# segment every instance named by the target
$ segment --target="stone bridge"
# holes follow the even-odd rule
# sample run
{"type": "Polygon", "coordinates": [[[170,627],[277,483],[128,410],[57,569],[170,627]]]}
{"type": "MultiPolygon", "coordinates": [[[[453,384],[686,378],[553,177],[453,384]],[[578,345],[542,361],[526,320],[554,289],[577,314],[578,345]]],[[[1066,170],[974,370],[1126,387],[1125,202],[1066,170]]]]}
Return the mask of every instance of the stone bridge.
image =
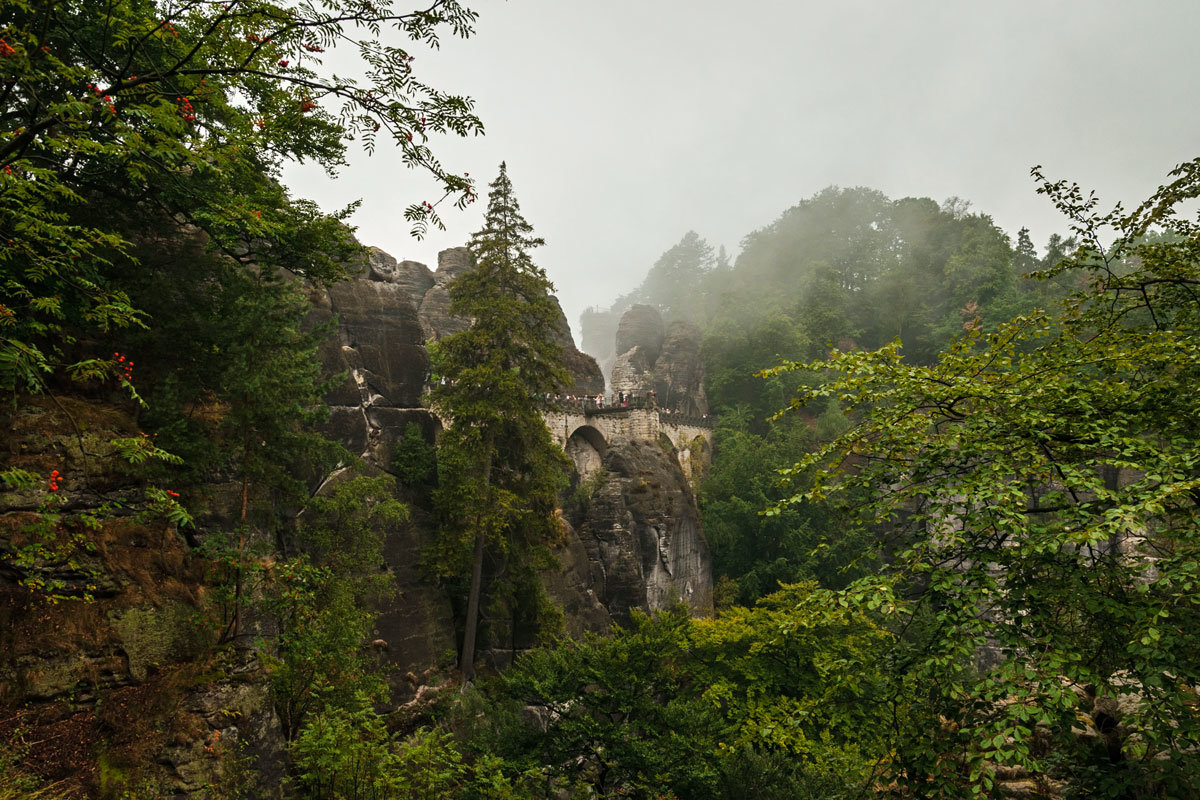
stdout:
{"type": "Polygon", "coordinates": [[[675,448],[684,474],[691,483],[693,476],[692,457],[708,453],[712,442],[713,426],[711,418],[686,416],[639,404],[633,407],[597,407],[590,402],[578,401],[559,405],[543,412],[543,416],[554,439],[574,462],[582,478],[600,468],[604,454],[610,445],[634,440],[658,442],[664,435],[675,448]]]}

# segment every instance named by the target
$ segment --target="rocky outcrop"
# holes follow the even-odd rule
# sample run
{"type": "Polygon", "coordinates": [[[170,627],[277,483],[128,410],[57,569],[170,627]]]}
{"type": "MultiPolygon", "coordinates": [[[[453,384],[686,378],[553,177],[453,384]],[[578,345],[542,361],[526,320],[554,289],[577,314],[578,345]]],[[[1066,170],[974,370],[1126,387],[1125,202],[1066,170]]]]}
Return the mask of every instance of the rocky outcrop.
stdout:
{"type": "Polygon", "coordinates": [[[618,355],[614,362],[611,380],[613,392],[642,397],[648,396],[654,385],[653,376],[653,361],[642,347],[636,345],[630,349],[618,355]]]}
{"type": "Polygon", "coordinates": [[[578,638],[589,632],[593,633],[607,631],[615,621],[612,612],[603,602],[595,584],[598,564],[591,556],[591,551],[595,549],[587,546],[578,529],[571,528],[557,552],[558,568],[546,571],[542,577],[548,596],[563,612],[565,632],[570,636],[578,638]]]}
{"type": "MultiPolygon", "coordinates": [[[[347,377],[326,395],[332,411],[325,432],[378,469],[389,470],[394,445],[410,424],[416,424],[431,443],[440,429],[440,421],[419,403],[428,373],[427,343],[466,328],[470,321],[450,314],[449,283],[474,265],[469,249],[464,247],[441,251],[436,273],[414,261],[397,261],[382,250],[371,249],[361,275],[326,292],[313,292],[312,325],[338,320],[334,338],[321,349],[321,360],[329,374],[345,373],[347,377]]],[[[388,533],[384,557],[396,580],[399,594],[379,615],[376,632],[382,657],[402,671],[418,674],[456,649],[453,614],[446,594],[424,580],[417,567],[434,526],[416,510],[415,523],[388,533]]],[[[568,631],[605,630],[613,619],[590,586],[591,573],[588,550],[578,537],[569,537],[561,552],[564,568],[547,576],[548,591],[563,605],[568,631]]],[[[557,330],[574,383],[568,393],[594,395],[604,391],[604,378],[594,359],[577,351],[566,318],[559,307],[557,330]]]]}
{"type": "Polygon", "coordinates": [[[704,367],[700,351],[701,335],[699,327],[693,323],[685,321],[676,321],[669,326],[660,354],[653,367],[653,386],[660,405],[665,408],[676,410],[686,415],[703,415],[709,411],[703,385],[704,367]]]}
{"type": "MultiPolygon", "coordinates": [[[[469,319],[450,314],[449,285],[460,275],[474,266],[474,260],[467,246],[444,250],[439,253],[437,272],[431,272],[421,263],[410,261],[399,262],[379,248],[371,248],[361,278],[348,283],[386,286],[391,290],[390,297],[401,295],[407,298],[414,312],[413,317],[420,330],[419,343],[440,339],[466,329],[470,323],[469,319]]],[[[557,298],[553,298],[558,310],[557,339],[563,347],[567,371],[572,379],[572,385],[564,388],[567,394],[594,395],[604,392],[604,377],[594,358],[579,351],[574,342],[567,319],[558,303],[557,298]]],[[[342,396],[350,396],[352,387],[348,383],[340,389],[342,396]]],[[[411,343],[410,331],[396,333],[406,342],[411,343]]],[[[373,307],[358,312],[372,318],[376,316],[373,307]]],[[[397,313],[407,320],[407,309],[398,309],[397,313]]],[[[390,403],[394,405],[415,405],[415,403],[390,403]]],[[[364,327],[363,320],[358,320],[358,328],[364,327]]],[[[336,365],[335,360],[329,359],[331,367],[336,365]]],[[[413,360],[414,370],[419,361],[413,360]]]]}
{"type": "Polygon", "coordinates": [[[314,305],[307,324],[314,326],[337,321],[333,336],[320,347],[319,356],[326,374],[344,376],[324,397],[330,408],[330,418],[325,427],[326,435],[345,446],[351,453],[371,460],[401,434],[410,420],[433,432],[436,420],[430,412],[419,407],[430,367],[423,327],[407,286],[403,283],[369,279],[371,275],[398,278],[406,274],[397,263],[381,251],[372,252],[370,266],[363,277],[310,293],[314,305]]]}
{"type": "Polygon", "coordinates": [[[450,314],[450,298],[448,288],[451,282],[475,264],[468,248],[460,247],[442,251],[438,257],[438,269],[434,276],[434,284],[423,297],[419,305],[420,317],[424,326],[427,340],[436,340],[467,329],[471,320],[450,314]]]}
{"type": "Polygon", "coordinates": [[[615,340],[615,350],[618,356],[637,347],[649,364],[653,364],[659,354],[665,335],[663,320],[659,312],[649,305],[636,304],[623,314],[618,325],[615,340]]]}
{"type": "Polygon", "coordinates": [[[350,377],[358,391],[360,404],[365,406],[418,407],[428,373],[429,358],[423,343],[421,325],[416,312],[403,288],[397,285],[373,281],[354,280],[335,284],[328,291],[332,312],[339,318],[335,344],[339,347],[350,377]]]}
{"type": "Polygon", "coordinates": [[[145,504],[143,479],[113,445],[113,438],[137,435],[135,421],[111,403],[68,397],[32,397],[6,415],[7,445],[2,466],[61,476],[56,496],[66,513],[94,516],[85,541],[71,539],[54,556],[27,561],[12,555],[42,533],[41,514],[49,501],[42,486],[0,492],[0,659],[0,740],[18,744],[22,768],[67,795],[116,796],[122,785],[154,785],[162,796],[199,798],[224,785],[244,756],[256,759],[259,785],[244,787],[256,797],[275,798],[284,758],[284,741],[270,701],[267,674],[251,650],[213,647],[215,606],[206,602],[205,564],[174,524],[162,516],[121,514],[119,508],[145,504]]]}
{"type": "Polygon", "coordinates": [[[381,249],[373,247],[369,249],[366,267],[369,280],[392,283],[401,287],[409,297],[414,307],[418,308],[425,295],[435,284],[435,276],[424,264],[407,260],[398,262],[390,255],[381,249]]]}
{"type": "Polygon", "coordinates": [[[700,351],[701,331],[695,324],[684,321],[675,321],[666,330],[659,312],[649,305],[634,305],[622,317],[616,332],[616,353],[610,378],[611,390],[646,398],[653,391],[658,407],[690,415],[700,416],[709,413],[703,386],[704,370],[700,351]]]}
{"type": "Polygon", "coordinates": [[[659,610],[679,601],[687,603],[696,613],[710,613],[712,598],[712,572],[707,544],[703,536],[694,496],[674,454],[656,442],[634,441],[614,444],[605,455],[603,476],[595,483],[578,527],[578,535],[588,557],[590,590],[617,623],[627,624],[632,609],[659,610]]]}

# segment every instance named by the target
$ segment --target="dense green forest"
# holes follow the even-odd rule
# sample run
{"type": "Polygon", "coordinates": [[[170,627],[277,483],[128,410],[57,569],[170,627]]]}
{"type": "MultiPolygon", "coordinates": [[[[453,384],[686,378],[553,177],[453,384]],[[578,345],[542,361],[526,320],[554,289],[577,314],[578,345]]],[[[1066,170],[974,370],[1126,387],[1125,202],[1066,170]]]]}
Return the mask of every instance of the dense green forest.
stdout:
{"type": "MultiPolygon", "coordinates": [[[[672,317],[702,321],[709,404],[720,417],[711,468],[699,498],[712,551],[720,618],[745,605],[774,606],[780,584],[805,582],[837,607],[861,610],[887,641],[854,685],[877,687],[872,700],[854,699],[863,711],[887,704],[890,718],[867,723],[877,749],[810,796],[855,796],[854,781],[891,776],[889,791],[916,796],[1008,795],[998,775],[1032,777],[1036,796],[1186,796],[1195,792],[1196,764],[1174,746],[1190,739],[1195,706],[1187,651],[1194,629],[1195,445],[1190,394],[1179,382],[1194,369],[1195,224],[1177,216],[1178,205],[1196,193],[1198,163],[1190,162],[1135,212],[1097,212],[1098,200],[1069,182],[1051,182],[1035,169],[1036,186],[1062,210],[1073,235],[1052,236],[1040,256],[1024,228],[1012,239],[960,200],[889,199],[874,190],[827,188],[744,239],[742,252],[732,266],[692,231],[662,256],[639,288],[618,300],[610,314],[643,302],[672,317]]],[[[793,774],[787,796],[807,796],[793,774]]]]}
{"type": "Polygon", "coordinates": [[[735,264],[692,231],[662,255],[637,289],[619,298],[606,315],[611,319],[636,303],[650,304],[668,319],[689,319],[703,325],[707,399],[720,420],[716,452],[702,498],[706,534],[713,546],[716,572],[725,577],[717,599],[750,604],[784,582],[815,580],[835,588],[877,565],[863,560],[865,540],[849,534],[836,506],[799,505],[768,517],[760,513],[787,495],[777,473],[851,425],[836,397],[815,399],[798,414],[775,418],[807,381],[792,373],[759,374],[783,360],[823,360],[833,348],[874,350],[898,340],[906,363],[928,366],[952,340],[974,330],[989,331],[1018,314],[1049,307],[1067,295],[1078,276],[1061,274],[1038,281],[1026,276],[1052,268],[1077,247],[1075,239],[1052,235],[1040,254],[1024,228],[1012,239],[983,214],[970,212],[968,203],[954,197],[940,205],[927,198],[892,200],[872,189],[831,187],[797,204],[768,226],[746,235],[735,264]]]}
{"type": "MultiPolygon", "coordinates": [[[[1025,229],[1011,237],[961,200],[890,199],[872,189],[825,189],[745,238],[735,260],[688,232],[614,309],[644,303],[702,326],[707,393],[718,422],[711,466],[697,493],[717,579],[712,617],[692,618],[682,604],[600,634],[570,637],[541,584],[569,518],[596,487],[573,479],[530,397],[567,385],[554,301],[504,166],[489,191],[486,223],[470,242],[475,266],[450,286],[451,310],[475,324],[431,347],[436,384],[426,402],[453,422],[435,443],[411,425],[381,469],[324,436],[329,393],[344,379],[321,362],[335,323],[312,309],[368,258],[340,215],[292,198],[278,180],[283,162],[311,159],[334,171],[350,139],[399,149],[461,206],[478,198],[473,182],[441,167],[427,134],[482,132],[470,101],[418,81],[409,51],[378,38],[384,27],[416,43],[471,34],[475,12],[451,0],[412,13],[357,0],[281,6],[252,0],[224,3],[9,3],[0,14],[0,130],[0,384],[11,445],[0,470],[3,487],[0,707],[0,798],[162,798],[162,752],[188,750],[216,765],[192,796],[214,798],[758,798],[919,797],[1175,798],[1200,795],[1199,409],[1194,388],[1200,364],[1200,227],[1183,214],[1200,192],[1200,160],[1183,163],[1144,204],[1108,213],[1077,185],[1033,174],[1071,232],[1037,249],[1025,229]],[[455,597],[461,646],[436,666],[418,705],[392,702],[400,683],[371,635],[382,608],[403,604],[383,554],[390,531],[419,522],[435,533],[419,558],[427,584],[455,597]],[[126,642],[120,665],[139,681],[118,686],[109,664],[91,660],[51,704],[15,677],[112,629],[126,642]],[[476,672],[476,631],[482,614],[535,632],[509,668],[476,672]],[[361,44],[362,80],[336,79],[319,58],[345,38],[361,44]],[[272,722],[230,743],[205,716],[272,722]],[[118,587],[106,567],[119,562],[127,579],[118,587]]],[[[403,214],[418,233],[439,224],[437,204],[414,203],[403,214]]]]}

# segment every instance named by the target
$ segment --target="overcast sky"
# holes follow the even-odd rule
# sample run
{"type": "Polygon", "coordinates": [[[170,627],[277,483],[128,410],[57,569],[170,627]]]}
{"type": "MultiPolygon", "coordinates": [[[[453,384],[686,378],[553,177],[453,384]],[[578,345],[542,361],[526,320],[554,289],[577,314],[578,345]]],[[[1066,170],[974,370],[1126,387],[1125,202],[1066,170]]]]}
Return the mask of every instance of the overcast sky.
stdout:
{"type": "MultiPolygon", "coordinates": [[[[475,0],[481,14],[474,38],[446,42],[437,54],[420,54],[414,65],[421,77],[441,88],[472,96],[488,133],[482,138],[433,142],[446,167],[490,183],[504,159],[524,214],[548,245],[534,254],[551,277],[578,339],[578,313],[634,287],[661,254],[691,229],[736,257],[741,238],[828,185],[871,186],[891,196],[963,197],[1012,235],[1025,224],[1040,248],[1052,232],[1066,231],[1047,200],[1035,194],[1029,167],[1042,163],[1049,177],[1071,178],[1109,200],[1136,203],[1163,181],[1171,166],[1200,154],[1200,3],[1195,0],[992,0],[988,3],[944,0],[607,0],[475,0]]],[[[361,241],[434,267],[438,250],[461,244],[481,225],[482,201],[465,212],[446,209],[447,230],[413,241],[401,213],[407,204],[435,198],[432,184],[402,166],[397,155],[383,148],[370,157],[356,150],[336,181],[308,168],[288,168],[284,178],[296,193],[332,210],[361,197],[363,204],[353,219],[361,241]]]]}

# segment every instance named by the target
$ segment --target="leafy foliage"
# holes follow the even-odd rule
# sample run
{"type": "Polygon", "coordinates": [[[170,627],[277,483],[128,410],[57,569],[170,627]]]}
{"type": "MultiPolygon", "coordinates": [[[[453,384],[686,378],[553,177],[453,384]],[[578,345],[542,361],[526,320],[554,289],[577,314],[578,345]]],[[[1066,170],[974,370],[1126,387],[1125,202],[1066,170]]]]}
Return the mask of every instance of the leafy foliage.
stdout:
{"type": "Polygon", "coordinates": [[[991,791],[994,764],[1019,765],[1033,772],[1068,778],[1072,792],[1099,798],[1154,792],[1180,797],[1197,792],[1196,637],[1200,615],[1195,592],[1198,469],[1195,394],[1187,389],[1200,363],[1197,339],[1200,227],[1175,215],[1179,204],[1200,194],[1200,160],[1179,166],[1173,181],[1132,212],[1096,213],[1097,200],[1070,183],[1042,181],[1041,188],[1071,220],[1080,245],[1072,257],[1041,272],[1043,277],[1077,276],[1087,282],[1054,312],[1033,311],[987,332],[972,327],[930,366],[914,366],[901,359],[897,341],[874,352],[834,352],[827,361],[788,364],[771,372],[801,372],[825,378],[792,403],[830,397],[861,415],[855,426],[786,471],[794,477],[814,471],[813,485],[776,505],[771,513],[847,491],[870,500],[861,507],[863,524],[883,526],[893,562],[883,576],[860,579],[844,595],[886,610],[896,629],[907,632],[894,653],[895,693],[917,692],[929,716],[926,724],[894,727],[895,778],[917,793],[991,791]],[[1092,737],[1076,735],[1082,719],[1092,737]],[[1050,757],[1038,738],[1053,742],[1050,757]]]}
{"type": "Polygon", "coordinates": [[[395,592],[389,574],[381,570],[384,535],[407,518],[407,509],[394,498],[394,481],[388,477],[347,476],[327,493],[312,498],[306,505],[297,538],[302,553],[290,559],[273,558],[255,565],[262,576],[253,600],[257,611],[272,620],[276,635],[260,644],[270,667],[272,695],[286,735],[293,738],[312,712],[353,707],[362,698],[381,703],[387,696],[386,685],[367,646],[375,615],[372,607],[395,592]]]}
{"type": "Polygon", "coordinates": [[[635,614],[631,628],[577,642],[564,642],[526,654],[493,686],[493,706],[475,717],[474,741],[505,756],[510,770],[542,770],[548,786],[579,788],[593,796],[728,798],[751,796],[790,798],[849,795],[870,773],[871,758],[879,755],[878,729],[884,711],[873,702],[884,681],[866,667],[886,638],[859,614],[830,604],[829,597],[810,586],[790,586],[755,607],[713,620],[691,620],[685,606],[651,616],[635,614]]]}
{"type": "Polygon", "coordinates": [[[723,417],[715,432],[714,460],[698,498],[713,559],[714,573],[729,576],[737,582],[736,601],[747,606],[776,590],[780,584],[814,579],[828,587],[839,587],[877,565],[863,547],[865,538],[846,530],[842,523],[843,511],[831,503],[797,503],[779,514],[767,516],[760,512],[784,499],[788,490],[779,485],[777,471],[801,458],[819,441],[804,421],[796,420],[775,424],[771,430],[758,434],[743,430],[736,416],[723,417]]]}
{"type": "Polygon", "coordinates": [[[719,268],[728,269],[727,259],[719,261],[712,247],[694,231],[688,231],[677,244],[668,249],[649,270],[641,285],[632,292],[619,298],[614,304],[613,310],[622,311],[636,303],[649,304],[666,313],[668,318],[705,319],[711,314],[710,298],[705,290],[707,276],[719,268]]]}
{"type": "Polygon", "coordinates": [[[403,437],[394,444],[390,467],[402,486],[410,488],[419,494],[427,497],[436,484],[437,474],[437,455],[436,446],[427,441],[420,427],[414,422],[406,425],[403,437]]]}
{"type": "MultiPolygon", "coordinates": [[[[438,0],[424,11],[402,12],[390,4],[339,0],[280,6],[259,0],[178,4],[148,1],[105,5],[12,3],[0,18],[7,83],[0,95],[0,127],[9,133],[0,149],[0,236],[10,244],[0,254],[3,281],[0,387],[9,392],[42,390],[49,374],[84,363],[70,354],[81,329],[104,332],[146,325],[146,314],[133,305],[123,279],[132,258],[131,220],[167,218],[203,231],[212,246],[242,259],[281,264],[319,280],[340,272],[321,248],[304,248],[306,231],[321,223],[312,204],[293,204],[270,178],[284,159],[314,159],[331,170],[340,162],[347,137],[358,137],[372,147],[381,131],[400,149],[407,164],[433,173],[461,206],[474,198],[469,179],[445,172],[426,143],[431,132],[474,134],[482,129],[467,99],[440,92],[416,79],[408,50],[383,42],[382,31],[393,28],[410,40],[436,46],[441,31],[468,36],[476,14],[454,0],[438,0]],[[364,70],[361,81],[333,73],[321,62],[326,49],[354,40],[364,70]],[[128,207],[119,219],[88,213],[87,203],[108,197],[128,207]]],[[[431,203],[406,211],[418,229],[440,222],[431,203]]]]}
{"type": "Polygon", "coordinates": [[[519,797],[508,780],[499,773],[495,760],[486,758],[470,763],[465,760],[447,732],[422,729],[406,739],[401,739],[387,729],[385,718],[376,713],[368,702],[364,700],[350,709],[330,709],[316,716],[293,745],[292,750],[297,769],[296,782],[303,797],[318,800],[384,800],[388,798],[422,798],[428,800],[454,800],[478,797],[513,800],[519,797]]]}

